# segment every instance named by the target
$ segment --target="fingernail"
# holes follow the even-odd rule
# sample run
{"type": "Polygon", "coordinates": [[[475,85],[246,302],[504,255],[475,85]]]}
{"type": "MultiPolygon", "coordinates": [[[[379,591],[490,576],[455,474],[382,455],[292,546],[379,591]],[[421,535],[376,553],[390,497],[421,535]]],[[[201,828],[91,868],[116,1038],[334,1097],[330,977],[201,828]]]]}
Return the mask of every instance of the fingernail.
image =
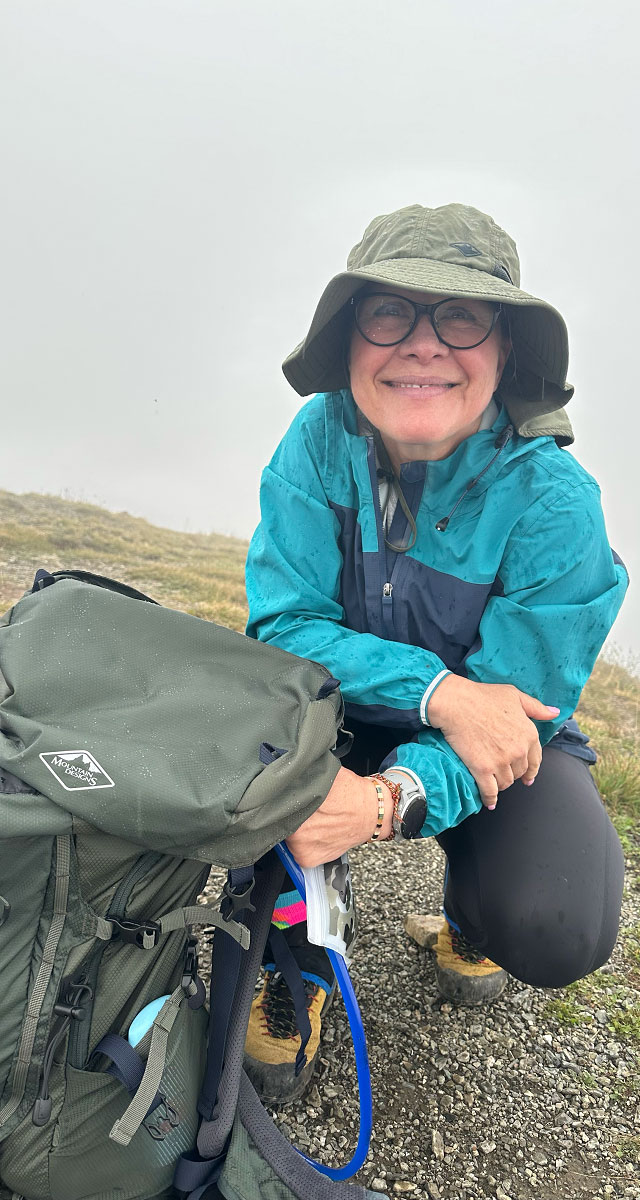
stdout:
{"type": "Polygon", "coordinates": [[[535,781],[535,777],[534,779],[523,781],[524,785],[528,787],[532,786],[535,781]]]}
{"type": "Polygon", "coordinates": [[[546,706],[548,711],[556,715],[559,715],[561,709],[555,706],[546,706]]]}
{"type": "Polygon", "coordinates": [[[489,811],[494,811],[497,806],[497,803],[493,803],[495,804],[488,805],[487,807],[489,811]]]}

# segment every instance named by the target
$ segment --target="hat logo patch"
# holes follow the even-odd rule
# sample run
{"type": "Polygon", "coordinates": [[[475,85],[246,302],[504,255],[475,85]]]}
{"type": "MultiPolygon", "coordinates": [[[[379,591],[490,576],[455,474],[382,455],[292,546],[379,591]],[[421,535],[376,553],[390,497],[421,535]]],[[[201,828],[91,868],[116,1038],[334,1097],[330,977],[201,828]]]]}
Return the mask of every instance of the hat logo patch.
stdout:
{"type": "Polygon", "coordinates": [[[449,243],[450,247],[459,250],[465,257],[478,256],[482,256],[482,251],[469,243],[462,242],[460,243],[449,243]]]}
{"type": "Polygon", "coordinates": [[[89,790],[114,787],[116,785],[89,751],[74,751],[40,753],[39,757],[63,788],[68,791],[77,790],[89,790]]]}

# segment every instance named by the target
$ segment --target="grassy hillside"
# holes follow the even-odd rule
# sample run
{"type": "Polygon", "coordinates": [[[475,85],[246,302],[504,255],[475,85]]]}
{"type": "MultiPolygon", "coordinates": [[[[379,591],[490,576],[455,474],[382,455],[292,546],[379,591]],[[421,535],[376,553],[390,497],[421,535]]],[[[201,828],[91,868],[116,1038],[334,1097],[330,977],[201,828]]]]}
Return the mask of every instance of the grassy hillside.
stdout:
{"type": "Polygon", "coordinates": [[[14,495],[0,490],[0,603],[3,611],[30,586],[36,569],[83,569],[117,578],[147,593],[160,602],[239,630],[244,627],[246,612],[243,571],[247,542],[217,535],[178,533],[157,527],[126,513],[114,514],[96,506],[37,494],[14,495]]]}
{"type": "MultiPolygon", "coordinates": [[[[216,535],[190,534],[161,529],[125,513],[113,514],[99,507],[48,496],[0,492],[0,611],[4,611],[30,584],[36,569],[80,568],[120,578],[165,604],[241,630],[246,618],[243,569],[247,546],[245,541],[216,535]]],[[[640,783],[639,732],[640,682],[619,663],[599,660],[583,695],[578,712],[582,726],[590,735],[601,757],[596,770],[598,783],[630,854],[640,849],[640,783]]]]}

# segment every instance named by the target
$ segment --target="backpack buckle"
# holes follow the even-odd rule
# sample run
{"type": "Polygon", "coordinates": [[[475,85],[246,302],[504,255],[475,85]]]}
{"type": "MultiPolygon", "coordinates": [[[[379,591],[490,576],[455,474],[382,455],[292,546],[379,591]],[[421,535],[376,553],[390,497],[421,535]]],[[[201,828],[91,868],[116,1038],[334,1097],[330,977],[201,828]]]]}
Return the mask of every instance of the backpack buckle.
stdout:
{"type": "Polygon", "coordinates": [[[154,948],[158,943],[161,932],[161,927],[157,922],[151,921],[139,922],[122,918],[110,918],[113,927],[112,938],[120,938],[124,943],[133,944],[145,950],[154,948]]]}
{"type": "Polygon", "coordinates": [[[229,880],[225,881],[222,891],[220,911],[224,921],[227,922],[236,917],[237,913],[245,909],[255,913],[255,907],[251,902],[250,898],[255,885],[255,878],[252,878],[242,891],[237,891],[232,888],[229,880]]]}
{"type": "Polygon", "coordinates": [[[198,956],[197,951],[198,943],[197,939],[189,939],[186,947],[181,986],[186,992],[190,993],[191,985],[195,983],[198,977],[198,956]]]}
{"type": "Polygon", "coordinates": [[[65,1018],[83,1021],[87,1014],[87,1006],[93,997],[93,991],[89,985],[78,982],[71,982],[67,987],[61,990],[59,999],[54,1006],[53,1012],[57,1015],[65,1018]]]}

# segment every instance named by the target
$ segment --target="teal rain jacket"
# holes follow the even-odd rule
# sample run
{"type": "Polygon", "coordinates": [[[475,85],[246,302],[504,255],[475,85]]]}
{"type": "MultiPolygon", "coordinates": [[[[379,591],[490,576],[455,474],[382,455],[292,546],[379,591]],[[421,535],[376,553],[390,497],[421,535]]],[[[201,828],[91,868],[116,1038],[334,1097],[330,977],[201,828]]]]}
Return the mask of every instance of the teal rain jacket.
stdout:
{"type": "MultiPolygon", "coordinates": [[[[585,757],[584,738],[569,719],[624,597],[628,579],[623,565],[608,545],[597,483],[552,437],[525,438],[516,434],[501,408],[493,426],[468,438],[445,460],[403,464],[401,485],[418,527],[414,547],[400,554],[385,548],[374,438],[359,433],[357,410],[349,390],[317,395],[301,409],[264,472],[261,487],[261,522],[252,540],[247,561],[248,635],[323,664],[340,681],[348,715],[399,730],[395,762],[416,774],[425,787],[429,811],[422,835],[431,837],[481,809],[477,783],[438,730],[429,727],[425,708],[432,691],[451,670],[479,682],[512,684],[561,711],[557,721],[537,724],[542,745],[556,735],[558,746],[585,757]]],[[[396,544],[407,539],[407,519],[398,504],[387,538],[396,544]]]]}

